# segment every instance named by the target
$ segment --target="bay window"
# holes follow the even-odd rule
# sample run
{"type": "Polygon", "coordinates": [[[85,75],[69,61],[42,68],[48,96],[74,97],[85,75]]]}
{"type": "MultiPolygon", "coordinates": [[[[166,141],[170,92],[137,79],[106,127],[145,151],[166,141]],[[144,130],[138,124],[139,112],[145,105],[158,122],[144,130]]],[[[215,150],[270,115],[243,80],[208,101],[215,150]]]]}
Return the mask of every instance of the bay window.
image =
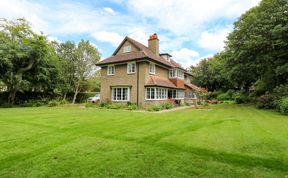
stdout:
{"type": "Polygon", "coordinates": [[[168,99],[168,90],[166,88],[152,87],[147,87],[146,90],[146,100],[163,100],[168,99]]]}
{"type": "Polygon", "coordinates": [[[171,98],[176,99],[184,99],[185,94],[184,90],[171,89],[170,91],[171,95],[171,98]]]}

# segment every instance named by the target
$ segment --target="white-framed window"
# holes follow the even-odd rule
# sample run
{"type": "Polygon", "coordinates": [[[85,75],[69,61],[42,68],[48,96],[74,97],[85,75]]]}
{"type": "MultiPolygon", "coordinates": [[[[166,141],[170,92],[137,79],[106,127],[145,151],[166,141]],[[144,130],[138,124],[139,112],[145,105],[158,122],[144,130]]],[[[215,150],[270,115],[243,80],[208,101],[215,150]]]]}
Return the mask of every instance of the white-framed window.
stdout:
{"type": "Polygon", "coordinates": [[[171,89],[170,91],[171,93],[171,98],[176,99],[184,99],[185,95],[185,94],[184,90],[171,89]]]}
{"type": "Polygon", "coordinates": [[[115,66],[113,65],[109,65],[107,68],[107,75],[114,75],[115,73],[115,66]]]}
{"type": "Polygon", "coordinates": [[[178,70],[177,73],[177,78],[182,79],[184,79],[184,72],[182,70],[178,70]]]}
{"type": "Polygon", "coordinates": [[[130,100],[130,88],[128,87],[113,87],[112,90],[112,101],[123,101],[125,102],[130,100]]]}
{"type": "Polygon", "coordinates": [[[127,45],[129,46],[125,46],[124,45],[123,50],[124,53],[131,52],[131,45],[127,45]]]}
{"type": "Polygon", "coordinates": [[[156,72],[155,64],[154,63],[150,63],[149,66],[149,73],[151,74],[155,74],[156,72]]]}
{"type": "Polygon", "coordinates": [[[136,63],[134,62],[129,62],[131,63],[127,63],[127,73],[129,74],[136,73],[136,63]]]}
{"type": "Polygon", "coordinates": [[[177,70],[173,69],[170,69],[169,72],[169,78],[176,78],[177,74],[177,70]]]}
{"type": "Polygon", "coordinates": [[[147,87],[146,90],[146,100],[164,100],[168,99],[168,90],[166,88],[152,87],[147,87]]]}
{"type": "Polygon", "coordinates": [[[179,70],[175,69],[170,69],[169,72],[169,78],[175,78],[184,79],[184,71],[177,69],[179,70]]]}

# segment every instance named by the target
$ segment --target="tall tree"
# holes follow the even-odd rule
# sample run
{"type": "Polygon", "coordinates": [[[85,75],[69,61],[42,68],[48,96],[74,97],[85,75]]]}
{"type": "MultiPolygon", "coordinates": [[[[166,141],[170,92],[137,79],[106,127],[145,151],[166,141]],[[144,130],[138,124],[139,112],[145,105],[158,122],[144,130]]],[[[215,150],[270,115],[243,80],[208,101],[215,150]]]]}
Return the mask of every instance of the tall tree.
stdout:
{"type": "Polygon", "coordinates": [[[76,50],[75,51],[75,59],[74,63],[75,71],[75,75],[76,79],[74,87],[74,95],[72,104],[73,103],[74,104],[78,93],[81,91],[81,85],[82,87],[86,81],[87,83],[87,79],[91,77],[96,72],[96,68],[95,64],[99,61],[100,57],[100,54],[98,50],[88,41],[81,40],[77,46],[76,50]]]}
{"type": "Polygon", "coordinates": [[[193,76],[193,83],[200,86],[205,87],[207,87],[209,91],[212,91],[222,89],[227,89],[231,87],[231,85],[227,77],[227,70],[225,69],[223,57],[224,57],[224,53],[219,53],[210,58],[204,59],[201,60],[197,66],[191,66],[190,70],[193,76]]]}
{"type": "Polygon", "coordinates": [[[63,43],[53,42],[53,43],[55,50],[55,51],[61,62],[61,68],[60,72],[61,80],[61,92],[63,96],[63,100],[65,100],[68,92],[74,91],[73,90],[75,82],[77,79],[75,76],[75,67],[74,63],[76,60],[76,46],[73,42],[69,41],[68,41],[63,43]]]}
{"type": "Polygon", "coordinates": [[[288,83],[288,64],[287,60],[288,56],[288,0],[262,0],[259,5],[251,9],[241,16],[241,18],[235,23],[233,32],[229,35],[226,47],[227,60],[227,69],[229,69],[229,77],[232,82],[242,88],[247,89],[252,85],[261,85],[264,91],[271,90],[278,85],[288,83]]]}
{"type": "Polygon", "coordinates": [[[9,21],[5,19],[1,19],[0,22],[0,67],[1,75],[0,77],[7,87],[9,92],[8,103],[14,104],[16,93],[18,91],[26,88],[30,85],[29,80],[23,79],[23,75],[33,68],[37,63],[45,58],[47,54],[47,41],[45,36],[36,34],[37,33],[33,32],[28,22],[24,19],[18,19],[14,21],[9,21]]]}

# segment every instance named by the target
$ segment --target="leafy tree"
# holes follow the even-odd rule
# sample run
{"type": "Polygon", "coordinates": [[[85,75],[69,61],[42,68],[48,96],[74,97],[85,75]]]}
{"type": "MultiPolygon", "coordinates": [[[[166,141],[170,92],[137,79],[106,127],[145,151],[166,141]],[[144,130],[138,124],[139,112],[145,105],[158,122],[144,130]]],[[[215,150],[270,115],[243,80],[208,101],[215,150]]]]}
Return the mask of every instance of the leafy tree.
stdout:
{"type": "Polygon", "coordinates": [[[288,0],[262,0],[259,5],[251,9],[241,16],[241,17],[234,25],[234,30],[228,37],[225,54],[227,55],[226,62],[226,67],[229,71],[229,80],[238,86],[247,90],[251,85],[255,85],[262,90],[263,94],[266,90],[271,91],[275,86],[286,83],[288,82],[288,64],[287,60],[288,56],[288,0]]]}
{"type": "Polygon", "coordinates": [[[1,73],[0,77],[7,87],[9,93],[8,102],[10,104],[14,104],[16,92],[28,88],[30,84],[29,80],[25,79],[23,75],[33,68],[46,57],[47,53],[47,41],[45,36],[36,34],[37,33],[33,32],[28,22],[24,19],[18,19],[14,21],[9,21],[5,19],[1,19],[0,24],[0,69],[1,73]]]}
{"type": "Polygon", "coordinates": [[[224,64],[224,60],[222,59],[224,55],[223,53],[219,53],[214,56],[214,57],[201,60],[199,64],[195,67],[191,65],[191,72],[193,76],[193,83],[200,86],[205,87],[206,87],[211,91],[217,90],[220,89],[226,89],[230,87],[230,83],[227,78],[226,70],[224,64]]]}
{"type": "Polygon", "coordinates": [[[75,75],[76,79],[74,87],[74,95],[72,104],[73,103],[74,104],[78,93],[81,91],[81,87],[87,84],[87,79],[89,79],[95,73],[96,69],[95,63],[96,64],[99,60],[100,58],[100,54],[98,50],[88,41],[81,40],[77,46],[76,50],[75,51],[75,60],[73,61],[75,69],[75,75]]]}
{"type": "Polygon", "coordinates": [[[68,92],[74,91],[73,90],[75,82],[77,79],[75,76],[75,67],[74,63],[76,60],[76,56],[75,54],[76,50],[76,46],[73,42],[69,41],[68,41],[64,43],[61,43],[53,42],[53,45],[55,49],[55,51],[59,59],[61,64],[60,75],[60,79],[61,83],[60,84],[61,92],[63,96],[63,100],[65,100],[68,92]]]}

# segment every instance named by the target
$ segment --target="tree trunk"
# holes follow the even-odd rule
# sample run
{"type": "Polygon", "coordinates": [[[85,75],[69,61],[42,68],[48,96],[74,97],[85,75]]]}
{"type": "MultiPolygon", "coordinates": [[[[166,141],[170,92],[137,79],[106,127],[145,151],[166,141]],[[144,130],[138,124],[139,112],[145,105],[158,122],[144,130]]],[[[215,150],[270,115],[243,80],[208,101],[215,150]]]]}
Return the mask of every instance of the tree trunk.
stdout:
{"type": "Polygon", "coordinates": [[[66,100],[67,92],[65,92],[64,95],[63,100],[66,100]]]}
{"type": "Polygon", "coordinates": [[[15,101],[16,91],[17,90],[13,89],[9,92],[8,100],[8,104],[14,105],[15,101]]]}
{"type": "Polygon", "coordinates": [[[73,98],[72,104],[75,104],[76,98],[79,91],[79,84],[77,84],[75,90],[73,98]]]}

